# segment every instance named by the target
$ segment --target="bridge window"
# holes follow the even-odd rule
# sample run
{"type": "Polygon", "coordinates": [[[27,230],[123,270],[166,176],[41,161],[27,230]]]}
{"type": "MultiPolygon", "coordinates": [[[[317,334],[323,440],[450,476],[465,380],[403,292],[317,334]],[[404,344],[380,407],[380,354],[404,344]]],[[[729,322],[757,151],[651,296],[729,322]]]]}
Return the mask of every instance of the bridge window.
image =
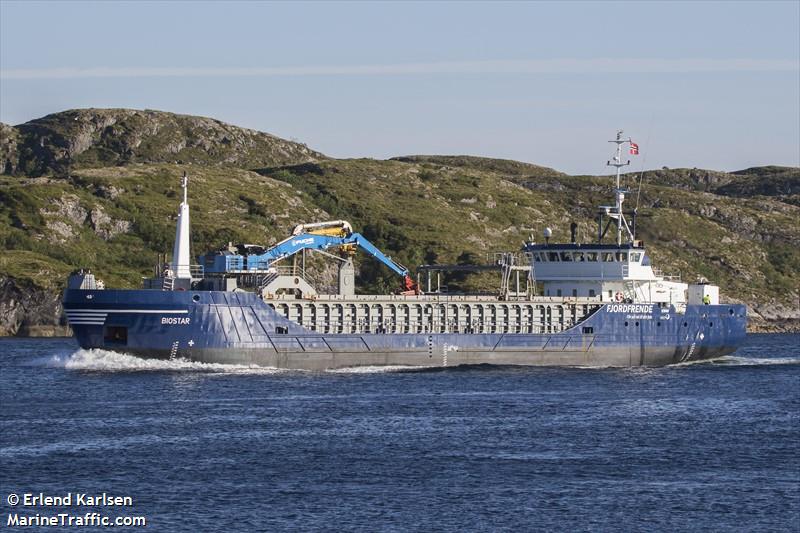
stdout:
{"type": "Polygon", "coordinates": [[[621,262],[626,262],[627,260],[627,256],[628,256],[627,252],[617,252],[617,260],[621,262]]]}
{"type": "Polygon", "coordinates": [[[595,262],[598,260],[598,255],[600,255],[596,252],[588,252],[584,255],[586,255],[586,261],[595,262]]]}
{"type": "Polygon", "coordinates": [[[585,261],[584,254],[580,252],[576,253],[575,252],[574,257],[576,262],[583,262],[585,261]]]}
{"type": "Polygon", "coordinates": [[[594,289],[590,289],[588,292],[589,297],[595,297],[596,295],[595,291],[594,289]]]}
{"type": "Polygon", "coordinates": [[[641,257],[641,253],[631,253],[630,256],[630,260],[637,263],[640,261],[641,257]]]}
{"type": "Polygon", "coordinates": [[[278,334],[288,334],[288,327],[282,326],[276,326],[275,329],[275,333],[278,334]]]}
{"type": "Polygon", "coordinates": [[[582,330],[583,334],[593,334],[593,327],[583,327],[582,330]]]}
{"type": "Polygon", "coordinates": [[[614,260],[614,254],[610,252],[605,252],[607,253],[603,253],[603,261],[606,262],[613,262],[614,260]]]}
{"type": "Polygon", "coordinates": [[[567,262],[573,261],[572,260],[572,254],[569,252],[561,252],[561,260],[567,262]]]}
{"type": "Polygon", "coordinates": [[[557,289],[557,296],[560,297],[562,296],[562,291],[561,289],[557,289]]]}
{"type": "Polygon", "coordinates": [[[556,252],[549,252],[548,255],[548,260],[558,262],[559,260],[559,254],[556,252]]]}
{"type": "Polygon", "coordinates": [[[577,289],[573,289],[572,291],[572,295],[573,297],[577,297],[578,296],[578,292],[577,289]]]}

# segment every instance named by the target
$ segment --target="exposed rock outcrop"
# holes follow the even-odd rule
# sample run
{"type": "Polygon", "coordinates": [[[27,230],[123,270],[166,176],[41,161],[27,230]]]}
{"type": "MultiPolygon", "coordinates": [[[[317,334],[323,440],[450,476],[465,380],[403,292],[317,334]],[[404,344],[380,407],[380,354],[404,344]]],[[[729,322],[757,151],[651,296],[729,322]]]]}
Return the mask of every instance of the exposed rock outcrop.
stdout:
{"type": "Polygon", "coordinates": [[[39,287],[25,281],[4,276],[0,276],[0,336],[18,335],[29,336],[61,336],[70,334],[69,328],[62,319],[63,308],[61,302],[61,295],[56,291],[39,287]]]}
{"type": "Polygon", "coordinates": [[[165,162],[236,166],[240,168],[256,168],[316,161],[326,157],[300,143],[285,140],[267,133],[233,126],[214,119],[149,110],[113,109],[78,109],[53,114],[13,127],[2,124],[0,148],[0,173],[36,176],[48,174],[66,175],[74,168],[98,167],[140,163],[165,162]]]}
{"type": "Polygon", "coordinates": [[[124,220],[115,220],[106,213],[101,206],[97,206],[89,212],[89,220],[90,226],[98,236],[105,240],[109,240],[120,234],[129,232],[132,226],[131,222],[124,220]]]}

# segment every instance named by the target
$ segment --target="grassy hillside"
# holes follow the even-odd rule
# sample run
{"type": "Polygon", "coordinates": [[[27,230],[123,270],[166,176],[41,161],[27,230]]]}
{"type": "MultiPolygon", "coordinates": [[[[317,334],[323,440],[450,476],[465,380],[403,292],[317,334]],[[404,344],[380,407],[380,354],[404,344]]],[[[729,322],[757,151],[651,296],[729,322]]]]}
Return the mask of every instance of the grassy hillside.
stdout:
{"type": "Polygon", "coordinates": [[[78,170],[68,179],[1,177],[0,182],[0,242],[6,251],[0,271],[16,277],[27,276],[42,284],[63,284],[63,278],[52,279],[48,272],[35,269],[29,273],[26,266],[32,258],[62,266],[59,271],[89,265],[108,282],[125,286],[137,286],[141,276],[149,273],[158,254],[171,251],[178,203],[179,176],[186,170],[190,175],[193,243],[197,252],[218,248],[229,241],[270,242],[287,233],[297,220],[311,220],[326,216],[289,185],[245,170],[162,164],[78,170]]]}
{"type": "MultiPolygon", "coordinates": [[[[554,240],[568,240],[570,221],[578,223],[579,240],[590,243],[596,233],[594,207],[611,197],[611,180],[606,177],[538,177],[519,183],[514,177],[461,166],[450,167],[432,163],[404,163],[400,161],[334,160],[311,164],[258,171],[299,188],[334,217],[345,217],[408,265],[434,261],[453,262],[466,253],[483,258],[489,252],[516,249],[532,232],[537,239],[546,225],[554,229],[554,240]]],[[[653,259],[667,271],[680,272],[687,281],[703,276],[720,283],[726,296],[752,302],[779,300],[791,305],[800,282],[800,223],[800,208],[768,197],[744,199],[650,184],[642,190],[638,233],[650,246],[653,259]]]]}
{"type": "MultiPolygon", "coordinates": [[[[150,271],[158,253],[169,252],[173,240],[179,176],[187,169],[191,177],[192,230],[195,252],[214,249],[230,241],[270,244],[287,235],[296,223],[331,218],[343,218],[410,269],[422,263],[459,261],[468,256],[483,261],[491,252],[516,249],[532,232],[537,238],[545,226],[553,227],[555,240],[569,238],[569,223],[577,221],[579,239],[590,242],[596,231],[592,218],[595,204],[610,195],[610,180],[603,177],[544,177],[521,185],[493,172],[437,164],[366,160],[335,160],[252,171],[191,165],[135,165],[76,170],[69,179],[3,177],[0,181],[0,241],[7,252],[0,266],[1,272],[49,286],[59,285],[68,269],[89,265],[113,285],[134,286],[150,271]]],[[[650,184],[642,193],[638,235],[651,245],[653,259],[667,270],[680,271],[686,280],[704,276],[719,283],[726,295],[752,302],[790,300],[800,281],[796,264],[800,264],[800,208],[769,198],[743,199],[650,184]]],[[[361,269],[361,281],[378,289],[396,283],[387,271],[366,260],[361,269]]]]}
{"type": "Polygon", "coordinates": [[[644,184],[655,184],[695,191],[710,192],[720,195],[747,198],[762,196],[771,197],[793,205],[800,205],[800,169],[792,167],[766,166],[752,168],[729,173],[699,169],[667,169],[647,171],[640,174],[628,174],[623,177],[633,189],[641,180],[644,184]]]}
{"type": "Polygon", "coordinates": [[[473,156],[427,155],[412,155],[392,158],[394,160],[409,163],[415,163],[445,166],[450,167],[461,167],[476,170],[491,172],[510,177],[518,176],[523,177],[541,177],[564,176],[565,174],[551,168],[518,161],[473,156]]]}
{"type": "MultiPolygon", "coordinates": [[[[578,236],[584,243],[593,240],[595,206],[609,201],[612,182],[609,177],[569,176],[532,164],[465,156],[408,156],[386,161],[367,159],[331,160],[309,151],[308,158],[288,162],[255,152],[235,162],[219,159],[219,141],[212,141],[209,150],[198,148],[195,163],[153,162],[137,163],[132,160],[158,159],[163,150],[143,151],[144,140],[129,161],[123,161],[124,151],[109,148],[109,137],[74,156],[69,168],[23,164],[0,176],[0,282],[52,291],[62,287],[69,270],[89,266],[111,286],[138,287],[141,277],[149,274],[158,254],[172,250],[180,174],[189,172],[194,253],[216,249],[230,241],[270,244],[286,236],[296,223],[338,218],[352,221],[354,228],[411,269],[422,263],[483,261],[494,251],[517,250],[532,232],[537,239],[546,225],[554,229],[556,240],[568,240],[570,222],[578,222],[578,236]]],[[[767,318],[795,317],[800,283],[800,209],[797,200],[800,170],[780,167],[765,167],[733,173],[681,169],[646,172],[640,202],[639,237],[645,240],[657,265],[667,272],[681,272],[685,281],[705,276],[721,286],[724,298],[743,301],[767,318]]],[[[395,287],[398,281],[387,269],[364,257],[358,262],[361,291],[384,291],[395,287]]],[[[6,155],[20,150],[25,128],[3,128],[0,146],[6,155]]],[[[17,322],[33,312],[9,301],[1,304],[14,311],[17,322]]],[[[70,115],[64,112],[49,128],[66,132],[71,126],[61,125],[70,115]]],[[[492,288],[496,280],[476,279],[471,287],[492,288]]],[[[631,174],[626,180],[634,186],[640,176],[631,174]]],[[[0,331],[15,331],[16,325],[0,326],[0,331]]],[[[445,282],[464,286],[464,280],[450,279],[445,282]]]]}

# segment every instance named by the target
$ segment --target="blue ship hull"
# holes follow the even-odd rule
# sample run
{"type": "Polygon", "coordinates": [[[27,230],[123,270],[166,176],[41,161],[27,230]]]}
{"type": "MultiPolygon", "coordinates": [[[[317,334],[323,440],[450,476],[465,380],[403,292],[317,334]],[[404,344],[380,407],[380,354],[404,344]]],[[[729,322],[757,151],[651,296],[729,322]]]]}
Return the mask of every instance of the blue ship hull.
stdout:
{"type": "Polygon", "coordinates": [[[314,332],[284,318],[255,295],[248,292],[128,290],[71,290],[65,292],[64,307],[78,343],[85,349],[103,349],[160,359],[181,358],[198,362],[253,365],[282,368],[317,370],[355,366],[400,365],[429,367],[481,364],[556,366],[658,366],[717,357],[732,353],[743,342],[746,332],[746,307],[742,305],[689,305],[681,315],[673,308],[650,304],[606,304],[574,327],[557,333],[528,334],[516,333],[441,333],[401,334],[391,333],[339,334],[314,332]]]}

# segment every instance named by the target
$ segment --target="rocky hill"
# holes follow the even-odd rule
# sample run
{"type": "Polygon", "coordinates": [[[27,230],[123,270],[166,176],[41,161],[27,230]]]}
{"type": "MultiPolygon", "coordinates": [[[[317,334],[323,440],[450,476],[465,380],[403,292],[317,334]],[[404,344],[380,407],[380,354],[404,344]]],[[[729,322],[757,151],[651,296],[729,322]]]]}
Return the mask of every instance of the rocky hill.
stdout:
{"type": "Polygon", "coordinates": [[[284,140],[269,134],[233,126],[214,119],[147,110],[142,111],[126,109],[80,109],[56,113],[13,127],[1,123],[0,166],[5,174],[32,176],[52,175],[68,175],[73,169],[143,163],[157,163],[227,165],[243,168],[290,164],[324,159],[323,155],[301,144],[284,140]]]}
{"type": "Polygon", "coordinates": [[[542,177],[565,176],[565,174],[554,169],[528,163],[511,160],[461,155],[457,156],[445,155],[411,155],[392,158],[393,160],[410,163],[426,164],[445,167],[457,167],[493,172],[508,177],[542,177]]]}
{"type": "MultiPolygon", "coordinates": [[[[88,265],[111,286],[137,286],[160,254],[171,250],[178,193],[178,178],[185,170],[191,177],[193,247],[196,254],[234,240],[268,244],[285,237],[296,223],[342,217],[402,263],[412,267],[423,263],[483,260],[494,251],[517,249],[530,233],[540,234],[544,226],[554,227],[556,239],[568,239],[570,221],[579,223],[579,239],[592,240],[594,206],[611,195],[609,177],[573,176],[528,163],[464,156],[408,156],[386,161],[367,159],[333,160],[297,144],[204,119],[165,114],[171,133],[160,127],[146,135],[128,133],[77,135],[68,121],[82,122],[66,111],[27,124],[47,124],[53,136],[42,135],[44,154],[53,154],[52,147],[90,137],[65,168],[57,158],[20,156],[30,143],[30,129],[3,127],[0,145],[8,161],[16,161],[0,179],[0,335],[61,333],[59,292],[69,271],[88,265]],[[181,149],[173,154],[157,138],[181,149]],[[126,150],[111,139],[125,139],[126,150]],[[218,135],[240,140],[223,143],[218,135]]],[[[660,170],[625,177],[631,185],[644,181],[640,202],[639,236],[649,243],[654,260],[666,271],[679,271],[687,281],[702,275],[721,284],[724,299],[750,304],[754,327],[789,328],[799,325],[800,250],[800,208],[797,203],[800,169],[765,167],[732,173],[690,169],[660,170]]],[[[363,291],[382,291],[397,285],[390,272],[367,259],[360,260],[358,279],[363,291]]],[[[107,111],[127,125],[152,112],[107,111]]],[[[489,289],[495,281],[453,279],[445,282],[489,289]]],[[[107,116],[104,111],[89,110],[86,116],[107,116]]]]}
{"type": "Polygon", "coordinates": [[[663,185],[688,190],[708,192],[725,196],[748,198],[763,196],[775,198],[785,203],[800,205],[800,183],[798,168],[774,166],[767,166],[747,169],[730,173],[699,169],[667,169],[648,171],[641,174],[630,174],[625,176],[631,185],[636,185],[641,178],[644,183],[663,185]]]}

